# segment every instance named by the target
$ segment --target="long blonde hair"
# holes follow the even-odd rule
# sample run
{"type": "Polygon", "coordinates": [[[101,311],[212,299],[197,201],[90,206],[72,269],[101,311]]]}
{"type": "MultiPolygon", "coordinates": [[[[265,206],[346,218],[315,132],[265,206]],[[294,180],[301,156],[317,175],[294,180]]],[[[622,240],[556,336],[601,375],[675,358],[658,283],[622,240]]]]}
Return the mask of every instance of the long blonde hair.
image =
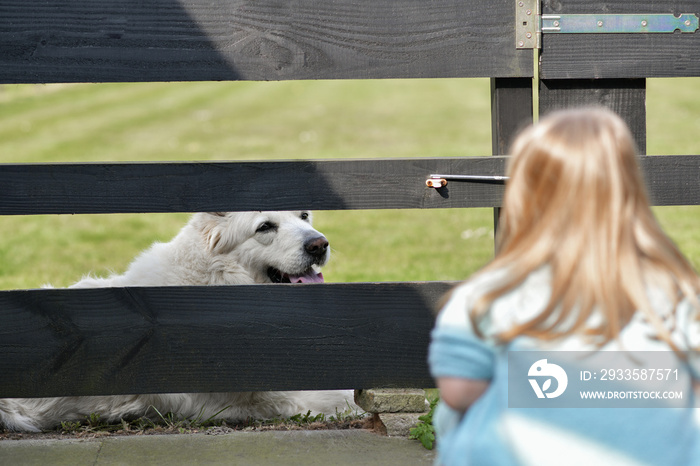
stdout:
{"type": "Polygon", "coordinates": [[[504,342],[523,335],[549,340],[577,333],[597,336],[601,344],[616,338],[638,309],[652,324],[660,337],[675,349],[668,330],[648,302],[647,291],[650,279],[664,290],[674,305],[685,296],[697,303],[696,294],[700,288],[700,281],[690,264],[659,226],[650,208],[643,180],[637,164],[637,151],[629,130],[623,121],[612,112],[601,108],[588,108],[556,112],[523,131],[513,144],[497,239],[497,256],[479,273],[499,269],[508,270],[507,278],[480,298],[470,314],[475,329],[495,299],[520,285],[530,273],[545,265],[551,266],[551,300],[538,316],[499,335],[504,342]],[[603,322],[598,328],[588,328],[590,315],[596,310],[601,310],[603,322]]]}

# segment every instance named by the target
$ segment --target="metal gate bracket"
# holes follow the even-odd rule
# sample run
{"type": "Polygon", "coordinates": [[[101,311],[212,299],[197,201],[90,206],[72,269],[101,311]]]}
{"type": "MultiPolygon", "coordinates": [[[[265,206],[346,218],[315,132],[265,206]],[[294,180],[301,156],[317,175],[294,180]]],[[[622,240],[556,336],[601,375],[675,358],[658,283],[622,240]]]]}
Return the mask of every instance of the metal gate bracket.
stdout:
{"type": "Polygon", "coordinates": [[[677,17],[672,14],[579,14],[541,15],[539,11],[540,4],[539,0],[516,0],[516,48],[521,49],[541,48],[541,34],[554,33],[588,34],[593,33],[673,33],[678,30],[682,33],[693,33],[699,29],[699,17],[695,14],[682,14],[677,17]]]}
{"type": "Polygon", "coordinates": [[[579,15],[541,15],[541,32],[546,33],[672,33],[676,30],[685,33],[694,33],[698,28],[698,17],[694,14],[684,14],[677,17],[671,14],[650,14],[646,15],[630,14],[621,15],[609,14],[583,14],[579,15]]]}

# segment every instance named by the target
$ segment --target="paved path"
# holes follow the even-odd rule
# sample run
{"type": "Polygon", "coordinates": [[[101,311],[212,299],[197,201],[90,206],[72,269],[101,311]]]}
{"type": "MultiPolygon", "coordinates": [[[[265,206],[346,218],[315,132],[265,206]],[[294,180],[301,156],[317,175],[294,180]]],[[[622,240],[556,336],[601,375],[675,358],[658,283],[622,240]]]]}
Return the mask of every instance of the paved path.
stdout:
{"type": "Polygon", "coordinates": [[[319,431],[290,431],[236,432],[219,435],[194,434],[109,437],[95,439],[9,440],[0,441],[0,465],[136,465],[143,466],[158,465],[171,466],[184,464],[189,465],[252,465],[256,466],[279,465],[398,465],[407,466],[432,464],[434,453],[423,448],[418,441],[395,437],[383,437],[366,430],[323,430],[319,431]]]}

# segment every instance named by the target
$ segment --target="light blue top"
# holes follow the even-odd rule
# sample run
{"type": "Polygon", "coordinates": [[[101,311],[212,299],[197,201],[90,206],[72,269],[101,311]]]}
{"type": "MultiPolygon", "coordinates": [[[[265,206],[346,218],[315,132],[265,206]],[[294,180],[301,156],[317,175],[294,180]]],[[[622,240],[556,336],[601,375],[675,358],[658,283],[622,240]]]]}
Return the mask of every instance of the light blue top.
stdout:
{"type": "MultiPolygon", "coordinates": [[[[589,351],[595,348],[575,336],[550,344],[527,337],[518,337],[507,346],[496,343],[495,335],[538,314],[547,303],[550,293],[550,273],[547,267],[532,273],[522,285],[495,301],[480,326],[484,339],[475,336],[468,314],[474,301],[502,278],[503,271],[482,275],[457,288],[440,314],[432,334],[429,362],[433,377],[456,377],[491,381],[488,390],[462,415],[440,402],[433,419],[437,434],[438,464],[446,466],[459,465],[679,465],[700,465],[700,409],[690,384],[690,373],[700,374],[700,363],[697,352],[690,352],[689,361],[676,360],[678,369],[686,376],[685,398],[674,408],[508,408],[508,352],[528,350],[567,351],[589,351]]],[[[653,331],[639,315],[622,330],[619,340],[608,343],[600,351],[668,351],[668,345],[648,337],[653,331]]],[[[700,324],[695,317],[696,310],[686,302],[678,306],[676,324],[672,331],[673,340],[681,349],[696,348],[700,345],[700,324]]],[[[669,311],[662,293],[649,293],[651,305],[662,316],[669,311]]]]}

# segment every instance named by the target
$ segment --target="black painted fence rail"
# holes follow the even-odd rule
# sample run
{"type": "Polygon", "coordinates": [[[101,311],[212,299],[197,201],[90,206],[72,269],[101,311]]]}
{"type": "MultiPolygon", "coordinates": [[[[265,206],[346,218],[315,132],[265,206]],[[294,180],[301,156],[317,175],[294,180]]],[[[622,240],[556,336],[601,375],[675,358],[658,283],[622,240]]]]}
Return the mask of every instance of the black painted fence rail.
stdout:
{"type": "MultiPolygon", "coordinates": [[[[694,33],[675,33],[579,34],[544,34],[542,40],[540,79],[680,77],[700,77],[700,30],[694,33]]],[[[611,1],[591,0],[543,0],[542,5],[543,14],[557,15],[572,14],[674,14],[695,14],[700,16],[700,2],[693,0],[667,0],[655,2],[634,0],[615,0],[611,1]]]]}
{"type": "Polygon", "coordinates": [[[514,76],[532,76],[532,55],[515,50],[514,8],[512,0],[401,0],[298,0],[187,0],[54,0],[50,1],[4,0],[0,6],[0,83],[179,81],[410,78],[514,76]]]}
{"type": "MultiPolygon", "coordinates": [[[[0,164],[0,215],[43,214],[225,211],[310,209],[314,210],[500,207],[504,186],[500,183],[477,181],[450,181],[446,187],[438,190],[426,186],[425,182],[430,174],[504,175],[507,157],[464,157],[460,158],[432,158],[265,162],[126,163],[52,164],[0,164]]],[[[700,156],[650,156],[639,158],[654,205],[700,205],[700,156]]]]}
{"type": "Polygon", "coordinates": [[[503,186],[492,183],[452,183],[438,192],[426,186],[426,180],[431,173],[457,173],[495,175],[503,172],[505,159],[498,157],[474,158],[389,159],[274,162],[241,162],[58,164],[0,165],[0,214],[118,213],[139,212],[175,212],[313,209],[320,210],[414,208],[468,206],[485,207],[498,205],[503,186]]]}
{"type": "Polygon", "coordinates": [[[445,282],[416,283],[366,283],[310,285],[264,285],[225,287],[187,287],[17,290],[0,292],[0,397],[20,397],[178,392],[209,392],[263,390],[342,389],[377,387],[430,387],[434,384],[428,373],[426,355],[435,304],[454,283],[445,282]]]}
{"type": "MultiPolygon", "coordinates": [[[[402,0],[298,0],[186,0],[55,0],[48,2],[25,0],[4,0],[0,6],[0,83],[179,81],[487,77],[533,77],[532,50],[515,48],[515,0],[402,0]]],[[[678,77],[700,75],[700,34],[542,34],[541,79],[678,77]]],[[[567,0],[563,1],[544,1],[541,6],[544,14],[700,14],[700,4],[694,0],[673,0],[660,2],[567,0]]]]}

